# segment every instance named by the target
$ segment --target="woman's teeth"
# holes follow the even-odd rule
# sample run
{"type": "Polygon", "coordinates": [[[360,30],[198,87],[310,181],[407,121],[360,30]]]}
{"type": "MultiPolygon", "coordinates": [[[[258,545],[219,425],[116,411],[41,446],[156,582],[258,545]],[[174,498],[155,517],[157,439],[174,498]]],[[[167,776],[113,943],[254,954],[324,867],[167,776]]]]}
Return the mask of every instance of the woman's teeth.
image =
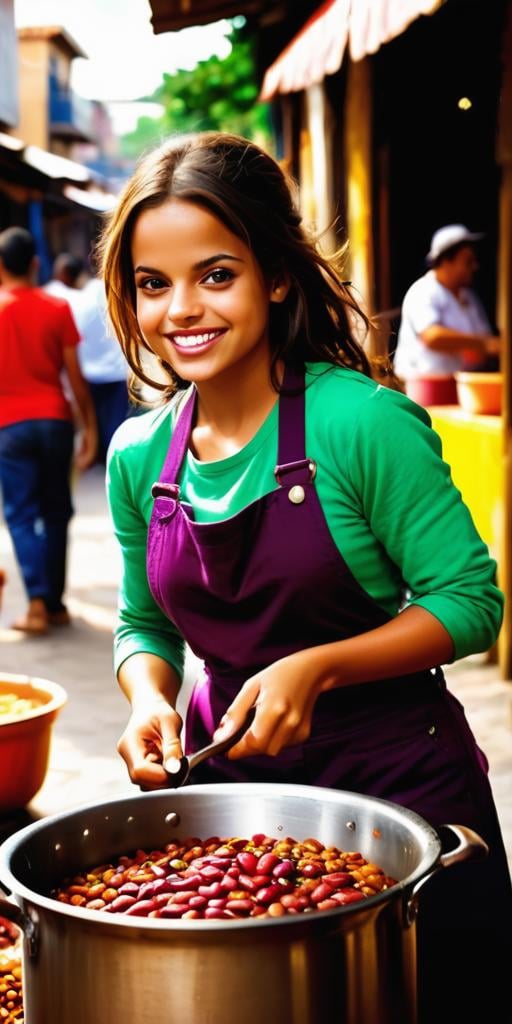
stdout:
{"type": "Polygon", "coordinates": [[[201,345],[213,340],[219,335],[219,332],[214,332],[183,336],[177,335],[173,335],[173,342],[181,347],[192,347],[201,345]]]}

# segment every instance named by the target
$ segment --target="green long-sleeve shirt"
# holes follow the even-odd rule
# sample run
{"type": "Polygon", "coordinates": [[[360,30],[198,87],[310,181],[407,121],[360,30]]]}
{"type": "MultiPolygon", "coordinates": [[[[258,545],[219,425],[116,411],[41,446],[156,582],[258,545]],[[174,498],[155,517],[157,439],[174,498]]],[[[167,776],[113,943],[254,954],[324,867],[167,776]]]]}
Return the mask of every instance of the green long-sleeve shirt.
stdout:
{"type": "MultiPolygon", "coordinates": [[[[451,480],[449,467],[442,461],[440,437],[431,429],[428,413],[401,394],[384,387],[354,371],[321,363],[310,363],[306,375],[306,455],[317,463],[316,488],[333,540],[359,584],[392,616],[397,614],[407,592],[407,603],[423,606],[441,622],[452,637],[456,658],[489,648],[500,628],[503,598],[494,581],[496,565],[476,531],[469,512],[451,480]]],[[[147,534],[152,508],[151,485],[159,476],[169,445],[175,415],[173,402],[126,421],[117,431],[110,448],[107,477],[108,496],[115,532],[121,547],[124,568],[119,600],[119,620],[115,636],[115,669],[132,653],[147,652],[161,656],[183,673],[184,639],[155,603],[148,587],[145,565],[147,534]]],[[[278,486],[273,472],[277,461],[278,409],[277,403],[251,441],[233,456],[211,463],[200,462],[188,450],[180,478],[182,498],[192,505],[197,521],[211,522],[227,518],[278,486]]]]}

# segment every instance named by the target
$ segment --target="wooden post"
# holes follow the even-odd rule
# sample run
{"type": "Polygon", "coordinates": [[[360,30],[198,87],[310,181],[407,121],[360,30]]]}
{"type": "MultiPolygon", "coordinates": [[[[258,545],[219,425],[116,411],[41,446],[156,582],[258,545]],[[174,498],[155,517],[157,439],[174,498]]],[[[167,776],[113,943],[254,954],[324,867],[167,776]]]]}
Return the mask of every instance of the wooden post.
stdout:
{"type": "Polygon", "coordinates": [[[310,86],[305,92],[305,98],[309,136],[311,142],[312,184],[313,203],[315,212],[314,217],[315,233],[318,239],[321,250],[328,254],[333,252],[336,247],[336,241],[332,223],[333,214],[332,191],[332,127],[329,123],[329,114],[323,82],[310,86]]]}
{"type": "MultiPolygon", "coordinates": [[[[370,317],[374,312],[374,253],[372,215],[373,198],[372,165],[373,152],[372,139],[372,84],[370,63],[367,58],[355,63],[349,62],[347,73],[347,87],[345,107],[344,160],[346,169],[347,207],[347,219],[349,246],[349,275],[360,303],[370,317]]],[[[366,347],[371,356],[379,354],[377,348],[376,333],[371,332],[366,347]]]]}

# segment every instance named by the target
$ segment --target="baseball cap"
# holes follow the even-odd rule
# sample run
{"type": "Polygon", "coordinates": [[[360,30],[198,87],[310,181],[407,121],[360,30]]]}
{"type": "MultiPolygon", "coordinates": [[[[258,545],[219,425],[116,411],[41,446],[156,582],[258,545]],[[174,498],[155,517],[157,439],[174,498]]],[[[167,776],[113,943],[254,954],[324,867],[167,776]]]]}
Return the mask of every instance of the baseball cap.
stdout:
{"type": "Polygon", "coordinates": [[[473,243],[482,239],[485,234],[478,232],[470,232],[468,228],[462,224],[451,224],[443,227],[437,230],[432,237],[430,250],[426,257],[427,263],[431,264],[445,251],[454,246],[463,243],[473,243]]]}

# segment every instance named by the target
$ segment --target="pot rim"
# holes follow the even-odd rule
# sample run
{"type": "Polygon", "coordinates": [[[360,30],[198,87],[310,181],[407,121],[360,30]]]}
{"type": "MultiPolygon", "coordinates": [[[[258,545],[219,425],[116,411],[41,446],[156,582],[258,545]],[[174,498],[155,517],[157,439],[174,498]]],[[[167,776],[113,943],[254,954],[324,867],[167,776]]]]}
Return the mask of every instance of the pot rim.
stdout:
{"type": "Polygon", "coordinates": [[[423,877],[431,873],[441,853],[441,841],[436,830],[415,812],[389,801],[349,791],[294,784],[258,783],[219,783],[185,786],[182,790],[164,789],[119,797],[93,804],[80,805],[73,809],[43,818],[17,831],[0,845],[0,880],[13,894],[18,905],[23,899],[36,907],[66,916],[90,924],[100,924],[109,929],[117,927],[158,932],[205,931],[276,926],[295,927],[314,917],[316,921],[372,911],[381,904],[407,892],[423,877]],[[12,858],[23,844],[34,835],[79,815],[101,811],[113,811],[122,805],[159,800],[164,796],[176,797],[176,793],[218,796],[228,796],[235,792],[248,798],[257,794],[261,797],[276,795],[277,790],[281,800],[290,797],[337,805],[343,797],[355,806],[375,804],[385,819],[403,821],[424,849],[418,866],[405,878],[398,881],[396,885],[362,901],[312,915],[289,915],[278,918],[251,918],[227,920],[174,920],[115,915],[68,905],[32,890],[18,879],[11,869],[12,858]]]}
{"type": "Polygon", "coordinates": [[[67,691],[59,684],[44,678],[20,674],[0,673],[0,685],[4,683],[15,691],[18,686],[29,686],[35,691],[50,697],[50,699],[36,707],[19,715],[4,715],[0,717],[0,737],[2,728],[14,725],[21,725],[25,722],[57,712],[67,703],[68,697],[67,691]]]}

